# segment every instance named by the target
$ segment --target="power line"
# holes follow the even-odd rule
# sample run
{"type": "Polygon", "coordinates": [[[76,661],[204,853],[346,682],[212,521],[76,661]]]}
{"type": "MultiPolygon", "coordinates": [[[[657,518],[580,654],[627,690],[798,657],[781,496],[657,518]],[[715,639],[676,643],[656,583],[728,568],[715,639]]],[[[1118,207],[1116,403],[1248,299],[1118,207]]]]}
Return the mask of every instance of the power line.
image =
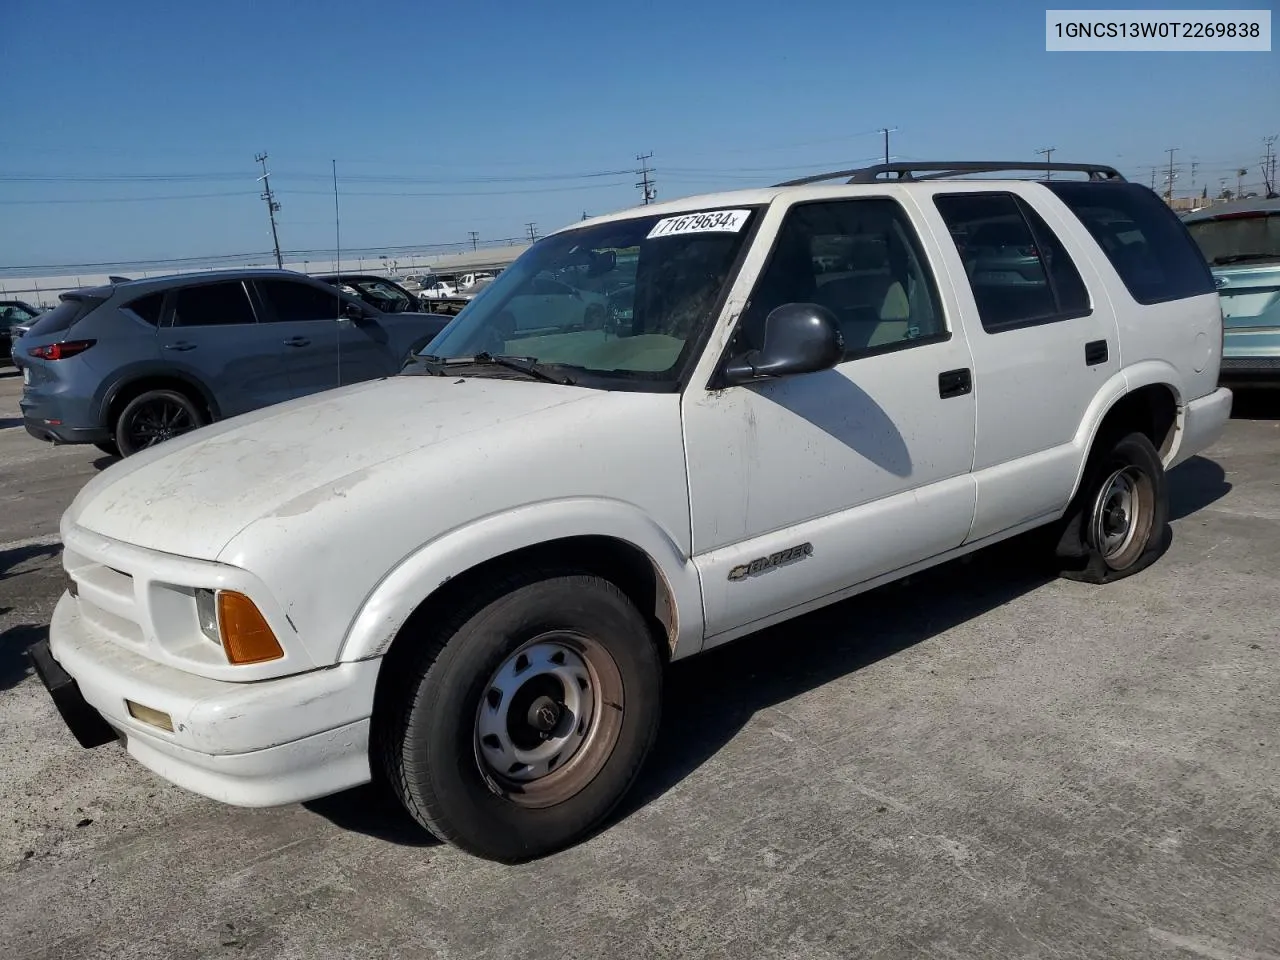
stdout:
{"type": "Polygon", "coordinates": [[[656,198],[656,184],[651,177],[653,170],[649,166],[647,161],[653,157],[653,151],[646,154],[637,155],[636,159],[642,163],[642,168],[635,173],[643,179],[636,183],[636,187],[642,189],[643,204],[648,205],[656,198]]]}
{"type": "MultiPolygon", "coordinates": [[[[517,196],[546,193],[555,193],[602,189],[627,185],[624,180],[615,182],[529,189],[525,190],[470,191],[348,191],[343,195],[350,196],[381,197],[433,197],[437,198],[458,197],[517,196]]],[[[329,191],[299,189],[288,189],[277,192],[282,195],[310,195],[325,194],[329,191]]]]}
{"type": "Polygon", "coordinates": [[[162,195],[139,197],[110,197],[69,199],[65,198],[51,198],[8,200],[0,200],[0,205],[18,205],[120,203],[205,199],[239,197],[254,197],[258,195],[248,191],[226,191],[210,193],[162,195]]]}
{"type": "Polygon", "coordinates": [[[269,183],[269,175],[266,164],[268,154],[264,152],[256,155],[255,159],[262,164],[263,174],[261,178],[264,184],[262,199],[266,202],[271,226],[275,256],[278,268],[283,268],[276,222],[275,213],[281,209],[280,204],[275,201],[269,183]]]}

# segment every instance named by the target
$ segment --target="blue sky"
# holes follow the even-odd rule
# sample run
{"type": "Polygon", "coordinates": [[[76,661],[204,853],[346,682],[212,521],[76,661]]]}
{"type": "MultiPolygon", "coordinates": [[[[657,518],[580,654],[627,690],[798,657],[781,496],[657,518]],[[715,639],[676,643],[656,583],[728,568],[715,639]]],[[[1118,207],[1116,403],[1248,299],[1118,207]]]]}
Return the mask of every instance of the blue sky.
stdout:
{"type": "Polygon", "coordinates": [[[198,2],[2,0],[0,22],[5,81],[0,104],[0,268],[263,251],[271,247],[254,154],[266,150],[279,201],[281,244],[287,250],[333,246],[331,159],[338,160],[344,248],[465,241],[473,229],[485,240],[521,235],[530,220],[543,232],[582,216],[636,204],[636,153],[653,151],[659,199],[774,180],[873,159],[883,150],[878,128],[892,126],[891,154],[910,158],[1020,158],[1054,145],[1054,159],[1110,162],[1143,181],[1175,146],[1180,190],[1190,190],[1190,160],[1198,159],[1197,188],[1252,162],[1254,183],[1264,135],[1280,133],[1280,53],[1089,54],[1044,52],[1044,4],[875,3],[599,2],[432,4],[311,1],[292,13],[277,0],[198,2]]]}

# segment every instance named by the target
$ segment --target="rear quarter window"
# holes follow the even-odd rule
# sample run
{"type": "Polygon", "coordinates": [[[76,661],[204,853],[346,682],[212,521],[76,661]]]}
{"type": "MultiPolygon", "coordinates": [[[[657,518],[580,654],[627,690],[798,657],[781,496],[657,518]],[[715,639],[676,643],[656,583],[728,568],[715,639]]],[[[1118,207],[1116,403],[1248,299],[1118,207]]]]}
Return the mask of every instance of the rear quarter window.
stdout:
{"type": "Polygon", "coordinates": [[[164,292],[158,292],[135,299],[124,305],[124,309],[129,310],[145,322],[153,326],[158,326],[164,299],[164,292]]]}
{"type": "Polygon", "coordinates": [[[1155,193],[1138,184],[1128,183],[1113,184],[1078,181],[1055,181],[1046,184],[1072,211],[1098,243],[1130,294],[1139,303],[1148,305],[1216,293],[1216,288],[1207,263],[1182,222],[1155,193]]]}
{"type": "Polygon", "coordinates": [[[27,336],[32,337],[41,337],[65,332],[77,321],[104,301],[99,298],[76,296],[64,296],[57,307],[40,316],[29,330],[27,336]]]}

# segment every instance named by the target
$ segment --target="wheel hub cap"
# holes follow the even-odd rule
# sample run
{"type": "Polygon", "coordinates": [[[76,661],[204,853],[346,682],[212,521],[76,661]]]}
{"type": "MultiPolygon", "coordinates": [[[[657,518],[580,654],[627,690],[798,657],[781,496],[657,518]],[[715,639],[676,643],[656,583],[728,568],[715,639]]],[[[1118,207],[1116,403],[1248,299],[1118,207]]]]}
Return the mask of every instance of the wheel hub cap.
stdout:
{"type": "Polygon", "coordinates": [[[1115,557],[1127,549],[1135,533],[1137,526],[1138,488],[1142,473],[1131,466],[1115,471],[1102,487],[1095,506],[1091,528],[1091,538],[1096,548],[1108,559],[1115,557]]]}
{"type": "Polygon", "coordinates": [[[551,639],[528,644],[509,657],[493,674],[483,694],[475,727],[476,755],[487,768],[505,780],[528,784],[565,767],[591,738],[597,700],[591,673],[582,657],[572,646],[551,639]]]}
{"type": "Polygon", "coordinates": [[[559,722],[563,712],[563,705],[558,703],[546,696],[539,696],[530,707],[527,719],[529,725],[543,734],[549,734],[559,722]]]}

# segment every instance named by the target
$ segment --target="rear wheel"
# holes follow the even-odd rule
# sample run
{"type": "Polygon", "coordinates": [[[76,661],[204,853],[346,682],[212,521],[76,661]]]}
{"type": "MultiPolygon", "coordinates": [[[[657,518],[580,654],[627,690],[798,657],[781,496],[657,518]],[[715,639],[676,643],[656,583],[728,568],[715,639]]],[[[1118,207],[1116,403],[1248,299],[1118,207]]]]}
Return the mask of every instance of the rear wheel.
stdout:
{"type": "Polygon", "coordinates": [[[1147,435],[1135,432],[1099,446],[1090,460],[1081,488],[1067,515],[1058,547],[1065,577],[1086,582],[1105,584],[1134,574],[1150,566],[1167,550],[1170,540],[1166,475],[1159,456],[1147,435]]]}
{"type": "Polygon", "coordinates": [[[510,581],[422,643],[396,692],[387,698],[379,725],[380,749],[386,777],[411,815],[438,837],[480,857],[505,862],[529,860],[572,844],[598,827],[630,788],[653,742],[660,714],[662,662],[644,619],[617,587],[599,577],[558,573],[526,573],[510,581]]]}
{"type": "Polygon", "coordinates": [[[187,396],[174,390],[157,389],[145,391],[127,403],[117,419],[115,427],[115,441],[121,455],[126,457],[134,453],[202,426],[206,420],[197,405],[187,396]]]}

